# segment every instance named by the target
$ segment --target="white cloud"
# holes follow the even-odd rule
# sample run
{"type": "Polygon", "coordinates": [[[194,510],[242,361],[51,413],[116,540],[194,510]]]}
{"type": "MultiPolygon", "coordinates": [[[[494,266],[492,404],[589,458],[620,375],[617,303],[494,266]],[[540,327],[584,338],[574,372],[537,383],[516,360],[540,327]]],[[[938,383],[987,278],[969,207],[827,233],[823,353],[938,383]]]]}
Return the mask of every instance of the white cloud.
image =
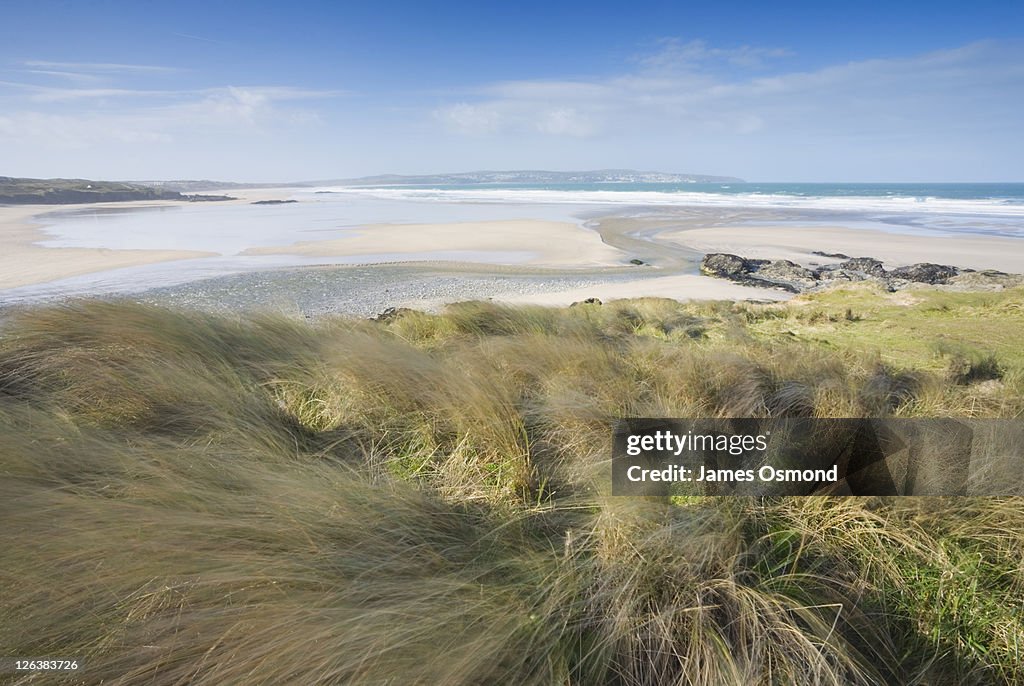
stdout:
{"type": "Polygon", "coordinates": [[[94,145],[112,142],[123,143],[165,143],[174,140],[170,132],[153,127],[152,122],[129,115],[114,116],[53,114],[36,111],[21,111],[0,117],[0,142],[5,139],[22,144],[29,143],[44,149],[85,149],[94,145]]]}
{"type": "Polygon", "coordinates": [[[27,96],[6,96],[5,114],[0,120],[0,140],[24,143],[33,141],[39,146],[53,148],[84,148],[109,142],[167,142],[198,132],[210,132],[225,136],[272,131],[315,124],[321,121],[317,113],[302,106],[302,102],[338,96],[341,91],[325,91],[276,86],[228,87],[187,91],[164,91],[121,89],[64,89],[0,82],[18,92],[27,91],[27,96]]]}
{"type": "Polygon", "coordinates": [[[457,103],[452,105],[437,109],[434,113],[435,118],[442,122],[449,130],[466,135],[479,135],[497,132],[502,125],[502,116],[498,105],[492,104],[473,105],[466,103],[457,103]]]}
{"type": "MultiPolygon", "coordinates": [[[[28,60],[19,62],[18,81],[0,81],[0,159],[22,160],[88,158],[95,150],[114,151],[130,156],[142,145],[163,145],[164,154],[174,154],[187,148],[216,159],[218,145],[251,148],[254,136],[262,146],[275,137],[287,137],[296,132],[307,134],[322,122],[315,102],[347,94],[341,91],[270,85],[229,85],[211,88],[160,88],[160,81],[187,71],[175,67],[146,64],[28,60]]],[[[135,164],[134,158],[121,163],[135,164]]]]}
{"type": "Polygon", "coordinates": [[[572,107],[558,107],[540,112],[536,125],[537,130],[546,134],[586,137],[594,134],[599,128],[590,116],[572,107]]]}
{"type": "Polygon", "coordinates": [[[676,139],[711,132],[717,135],[853,136],[882,132],[919,136],[953,127],[973,126],[973,118],[989,117],[1009,126],[1024,102],[1024,66],[1019,49],[992,43],[982,43],[905,58],[865,60],[804,71],[752,74],[741,68],[725,73],[703,67],[709,60],[744,65],[785,55],[781,50],[746,47],[727,50],[707,47],[703,42],[668,42],[658,54],[640,62],[640,68],[630,73],[585,80],[527,80],[489,84],[477,89],[478,99],[438,108],[434,113],[454,131],[479,135],[520,135],[531,132],[557,137],[586,137],[642,129],[652,135],[668,132],[676,139]]]}

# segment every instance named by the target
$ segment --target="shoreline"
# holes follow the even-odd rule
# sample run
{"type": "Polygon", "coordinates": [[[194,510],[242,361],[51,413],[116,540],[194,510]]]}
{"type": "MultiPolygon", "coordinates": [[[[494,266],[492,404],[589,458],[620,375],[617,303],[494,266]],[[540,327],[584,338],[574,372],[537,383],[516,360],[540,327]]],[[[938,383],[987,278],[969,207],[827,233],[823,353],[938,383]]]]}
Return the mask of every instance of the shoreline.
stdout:
{"type": "MultiPolygon", "coordinates": [[[[199,250],[82,248],[78,247],[45,247],[37,244],[49,237],[38,218],[51,212],[102,209],[172,207],[189,204],[189,201],[157,200],[87,203],[19,205],[0,205],[0,297],[5,289],[44,284],[66,278],[104,272],[122,268],[216,256],[213,252],[199,250]]],[[[262,195],[277,197],[281,193],[268,189],[255,189],[238,195],[234,200],[216,201],[218,205],[247,204],[262,195]]]]}
{"type": "MultiPolygon", "coordinates": [[[[103,248],[53,248],[41,246],[38,242],[47,238],[43,225],[32,220],[56,206],[26,205],[0,208],[0,296],[3,290],[43,284],[65,278],[141,265],[213,256],[210,252],[178,250],[122,250],[103,248]]],[[[79,205],[61,205],[60,208],[75,208],[79,205]]],[[[144,206],[153,206],[152,202],[145,202],[144,206]]]]}
{"type": "Polygon", "coordinates": [[[757,259],[786,259],[802,264],[828,264],[837,261],[813,252],[843,253],[853,257],[869,256],[880,260],[888,267],[903,266],[923,261],[978,270],[994,269],[1011,273],[1024,273],[1024,239],[997,236],[962,234],[922,235],[891,233],[873,229],[837,227],[800,227],[776,225],[760,226],[687,227],[660,233],[658,238],[673,245],[701,253],[721,252],[738,254],[757,259]]]}
{"type": "MultiPolygon", "coordinates": [[[[651,296],[677,299],[782,300],[792,296],[779,290],[739,285],[699,275],[698,266],[704,253],[727,252],[754,258],[787,259],[805,265],[826,265],[836,261],[813,252],[844,253],[852,257],[872,256],[893,267],[923,262],[1024,273],[1024,239],[988,235],[930,232],[905,233],[850,226],[799,225],[800,221],[817,224],[821,217],[747,208],[649,207],[602,215],[595,209],[578,216],[578,223],[527,218],[530,208],[524,208],[524,218],[453,222],[362,225],[339,237],[244,249],[237,256],[288,256],[322,259],[324,264],[253,269],[199,279],[177,285],[135,289],[133,297],[152,292],[201,292],[201,281],[263,283],[268,303],[279,299],[273,293],[275,280],[314,270],[334,271],[336,277],[304,276],[311,285],[324,278],[340,290],[350,274],[367,272],[385,293],[394,274],[411,274],[413,278],[462,279],[450,292],[503,302],[563,305],[593,297],[605,300],[651,296]],[[331,258],[362,258],[367,262],[331,262],[331,258]],[[498,262],[479,259],[483,254],[498,255],[498,262]],[[464,253],[468,259],[431,256],[464,253]],[[484,278],[491,279],[483,289],[476,286],[484,278]],[[642,266],[629,265],[631,258],[642,261],[642,266]],[[502,278],[512,285],[503,290],[502,278]],[[374,260],[377,255],[395,259],[374,260]]],[[[159,263],[222,256],[203,250],[123,249],[39,246],[47,234],[36,220],[42,214],[65,210],[179,206],[174,200],[64,205],[0,206],[0,301],[5,290],[18,289],[17,299],[32,300],[24,290],[67,278],[159,263]]],[[[236,198],[215,205],[242,205],[291,197],[296,189],[231,189],[236,198]]],[[[391,305],[437,308],[445,295],[415,292],[413,297],[395,300],[391,305]]],[[[88,285],[80,292],[67,295],[89,295],[88,285]]]]}

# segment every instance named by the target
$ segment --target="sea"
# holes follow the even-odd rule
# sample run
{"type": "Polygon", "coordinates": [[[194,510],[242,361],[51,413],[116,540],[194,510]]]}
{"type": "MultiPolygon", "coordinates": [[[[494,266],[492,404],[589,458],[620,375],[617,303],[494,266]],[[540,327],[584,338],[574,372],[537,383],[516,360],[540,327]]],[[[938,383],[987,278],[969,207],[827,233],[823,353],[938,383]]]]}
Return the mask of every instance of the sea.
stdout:
{"type": "MultiPolygon", "coordinates": [[[[585,226],[596,217],[613,214],[661,219],[730,216],[732,224],[768,225],[843,226],[924,235],[981,234],[1024,239],[1024,183],[583,183],[579,184],[493,184],[414,186],[333,186],[280,188],[278,196],[298,202],[278,205],[227,204],[207,202],[141,207],[58,208],[34,218],[46,235],[38,244],[49,247],[194,250],[209,252],[216,256],[114,270],[0,291],[0,304],[57,295],[130,292],[228,274],[354,260],[276,255],[251,256],[240,254],[249,247],[285,246],[296,242],[340,238],[374,224],[459,222],[526,218],[576,222],[585,226]]],[[[513,264],[529,260],[529,254],[455,252],[439,249],[413,258],[513,264]]],[[[358,262],[382,262],[410,259],[409,254],[383,253],[358,257],[358,262]]]]}
{"type": "Polygon", "coordinates": [[[788,209],[877,215],[889,212],[934,217],[949,215],[961,217],[980,216],[1024,218],[1024,183],[890,183],[589,183],[585,184],[529,184],[362,187],[317,188],[317,193],[362,194],[379,198],[445,202],[614,205],[664,207],[716,207],[788,209]]]}
{"type": "MultiPolygon", "coordinates": [[[[982,201],[1010,205],[1024,205],[1024,183],[802,183],[784,182],[762,183],[638,183],[617,182],[613,183],[518,184],[482,184],[422,186],[418,185],[398,185],[379,187],[372,190],[413,193],[424,196],[431,193],[452,194],[478,192],[482,195],[521,194],[539,192],[552,196],[561,195],[568,200],[575,200],[574,194],[598,194],[611,200],[637,194],[644,198],[666,202],[695,201],[699,202],[744,201],[756,198],[764,200],[845,198],[854,200],[907,199],[915,202],[944,201],[982,201]]],[[[361,187],[347,186],[337,190],[353,190],[361,187]]]]}

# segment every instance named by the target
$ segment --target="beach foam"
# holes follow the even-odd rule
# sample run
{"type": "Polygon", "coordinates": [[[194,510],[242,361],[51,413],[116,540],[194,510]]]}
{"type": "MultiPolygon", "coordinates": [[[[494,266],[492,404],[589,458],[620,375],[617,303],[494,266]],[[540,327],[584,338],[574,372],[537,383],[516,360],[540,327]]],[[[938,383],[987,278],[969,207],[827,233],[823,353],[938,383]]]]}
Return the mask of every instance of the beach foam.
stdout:
{"type": "Polygon", "coordinates": [[[565,204],[576,205],[729,207],[857,212],[933,214],[1024,218],[1024,202],[1005,198],[947,198],[932,196],[863,195],[822,196],[769,193],[721,193],[682,191],[622,190],[564,190],[497,188],[462,189],[398,187],[324,187],[311,189],[310,193],[341,194],[399,201],[404,200],[450,203],[530,204],[539,205],[565,204]]]}

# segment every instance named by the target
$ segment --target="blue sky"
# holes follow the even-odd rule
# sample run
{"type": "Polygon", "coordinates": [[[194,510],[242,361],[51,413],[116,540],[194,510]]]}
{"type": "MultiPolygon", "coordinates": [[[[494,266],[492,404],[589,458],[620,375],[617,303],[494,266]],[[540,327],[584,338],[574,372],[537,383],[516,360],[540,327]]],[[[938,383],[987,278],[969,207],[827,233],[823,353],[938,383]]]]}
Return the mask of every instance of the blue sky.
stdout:
{"type": "Polygon", "coordinates": [[[619,167],[741,176],[753,180],[856,181],[1024,181],[1024,3],[782,3],[348,2],[7,2],[0,6],[0,174],[130,179],[189,178],[259,181],[337,178],[373,174],[527,168],[576,169],[619,167]]]}

